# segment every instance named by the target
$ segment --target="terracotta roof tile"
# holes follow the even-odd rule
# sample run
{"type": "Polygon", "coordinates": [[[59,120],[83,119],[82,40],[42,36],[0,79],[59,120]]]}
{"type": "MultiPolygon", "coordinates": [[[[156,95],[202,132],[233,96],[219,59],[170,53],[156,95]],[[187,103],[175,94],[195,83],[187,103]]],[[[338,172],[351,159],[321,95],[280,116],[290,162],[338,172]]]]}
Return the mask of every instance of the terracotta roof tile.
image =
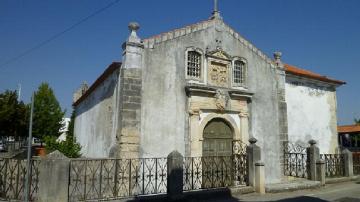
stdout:
{"type": "Polygon", "coordinates": [[[341,85],[345,84],[347,83],[343,81],[330,78],[327,77],[310,71],[293,66],[288,64],[284,64],[285,69],[286,73],[292,74],[295,75],[305,77],[312,79],[318,80],[330,83],[341,85]]]}
{"type": "Polygon", "coordinates": [[[343,126],[338,126],[338,133],[347,133],[356,132],[360,132],[360,125],[345,125],[343,126]]]}

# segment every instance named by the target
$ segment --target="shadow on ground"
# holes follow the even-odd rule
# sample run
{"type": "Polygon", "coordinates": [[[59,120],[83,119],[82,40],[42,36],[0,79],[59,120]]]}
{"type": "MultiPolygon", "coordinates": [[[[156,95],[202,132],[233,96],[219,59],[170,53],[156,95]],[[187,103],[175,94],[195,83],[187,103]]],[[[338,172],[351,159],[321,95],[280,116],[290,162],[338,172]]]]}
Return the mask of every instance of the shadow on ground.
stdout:
{"type": "Polygon", "coordinates": [[[336,202],[360,202],[360,199],[356,198],[344,197],[346,198],[341,198],[334,201],[336,202]]]}
{"type": "Polygon", "coordinates": [[[281,202],[289,202],[287,201],[291,202],[289,201],[294,202],[325,202],[326,200],[321,199],[313,197],[305,196],[300,196],[298,197],[284,199],[278,200],[276,201],[281,202]]]}

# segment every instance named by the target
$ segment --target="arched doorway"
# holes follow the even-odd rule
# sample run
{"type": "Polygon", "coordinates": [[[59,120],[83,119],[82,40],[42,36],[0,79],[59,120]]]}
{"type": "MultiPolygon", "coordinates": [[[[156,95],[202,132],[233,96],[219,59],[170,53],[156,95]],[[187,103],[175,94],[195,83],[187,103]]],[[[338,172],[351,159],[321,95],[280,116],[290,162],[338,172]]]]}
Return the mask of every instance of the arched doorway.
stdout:
{"type": "Polygon", "coordinates": [[[229,124],[223,119],[219,118],[215,118],[210,121],[207,124],[204,129],[203,134],[204,139],[203,140],[203,156],[231,156],[232,154],[232,146],[233,134],[233,130],[229,124]]]}

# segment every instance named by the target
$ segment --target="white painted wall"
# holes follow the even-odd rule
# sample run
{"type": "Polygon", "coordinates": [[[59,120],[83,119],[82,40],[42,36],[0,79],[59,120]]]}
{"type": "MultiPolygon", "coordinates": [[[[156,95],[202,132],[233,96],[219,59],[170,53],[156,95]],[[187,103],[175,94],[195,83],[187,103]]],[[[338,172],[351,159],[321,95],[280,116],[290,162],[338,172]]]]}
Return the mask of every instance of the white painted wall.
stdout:
{"type": "Polygon", "coordinates": [[[76,108],[76,115],[74,130],[77,140],[82,147],[81,152],[84,157],[109,157],[110,150],[116,143],[117,117],[117,93],[119,84],[118,71],[116,71],[111,75],[88,96],[87,99],[80,103],[76,108]]]}
{"type": "Polygon", "coordinates": [[[315,84],[304,80],[299,80],[295,78],[287,78],[285,87],[286,91],[287,112],[288,120],[288,132],[289,142],[308,146],[308,141],[311,139],[317,140],[320,153],[334,153],[337,146],[336,125],[336,98],[335,91],[332,91],[324,87],[315,86],[315,84]]]}

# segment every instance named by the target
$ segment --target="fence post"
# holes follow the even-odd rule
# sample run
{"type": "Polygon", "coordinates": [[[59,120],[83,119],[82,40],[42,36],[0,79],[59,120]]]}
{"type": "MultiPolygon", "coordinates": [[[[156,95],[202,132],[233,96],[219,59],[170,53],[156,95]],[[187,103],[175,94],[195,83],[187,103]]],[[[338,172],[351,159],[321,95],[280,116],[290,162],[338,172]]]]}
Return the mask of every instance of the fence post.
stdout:
{"type": "Polygon", "coordinates": [[[347,149],[346,148],[341,152],[344,158],[344,165],[345,173],[344,171],[345,176],[349,177],[353,176],[353,157],[352,152],[351,152],[347,149]]]}
{"type": "Polygon", "coordinates": [[[261,194],[265,194],[265,167],[263,162],[259,161],[255,163],[255,190],[256,192],[261,194]]]}
{"type": "Polygon", "coordinates": [[[179,152],[175,150],[168,155],[167,160],[167,176],[168,174],[167,183],[167,193],[170,200],[181,200],[183,196],[183,157],[179,152]]]}
{"type": "Polygon", "coordinates": [[[252,136],[249,140],[250,144],[246,149],[247,157],[247,174],[248,172],[247,178],[247,182],[249,186],[253,186],[254,187],[256,183],[255,182],[255,162],[260,161],[261,159],[261,151],[260,147],[256,145],[257,139],[253,137],[252,136]]]}
{"type": "Polygon", "coordinates": [[[39,167],[39,182],[38,201],[43,202],[47,201],[58,202],[68,201],[69,172],[70,160],[68,158],[58,151],[54,151],[45,157],[41,159],[39,167]]]}
{"type": "Polygon", "coordinates": [[[317,181],[321,181],[320,182],[321,185],[325,185],[325,161],[321,159],[319,159],[316,161],[317,177],[317,181]]]}
{"type": "Polygon", "coordinates": [[[315,140],[311,140],[308,142],[310,145],[310,146],[306,148],[307,153],[308,167],[308,179],[314,181],[318,180],[317,179],[316,174],[316,162],[319,158],[320,159],[319,149],[316,145],[316,141],[315,140]]]}

